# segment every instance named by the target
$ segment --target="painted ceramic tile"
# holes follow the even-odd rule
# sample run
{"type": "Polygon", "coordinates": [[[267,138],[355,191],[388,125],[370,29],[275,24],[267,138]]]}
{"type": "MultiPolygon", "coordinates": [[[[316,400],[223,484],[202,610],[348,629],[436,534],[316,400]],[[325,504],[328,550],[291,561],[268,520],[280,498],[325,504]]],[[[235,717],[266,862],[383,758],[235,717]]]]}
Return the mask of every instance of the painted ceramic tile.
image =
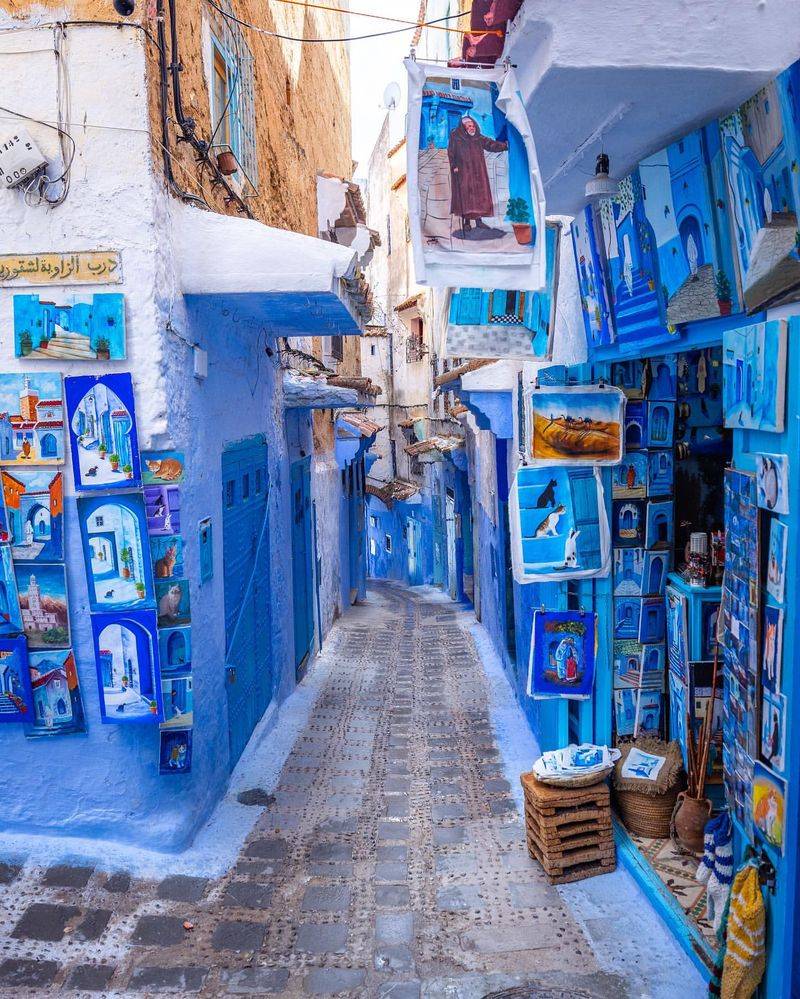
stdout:
{"type": "Polygon", "coordinates": [[[192,729],[177,730],[162,729],[160,733],[159,769],[159,775],[177,775],[191,772],[192,756],[192,729]]]}
{"type": "Polygon", "coordinates": [[[667,576],[672,567],[672,553],[668,551],[647,551],[645,557],[643,576],[642,594],[647,596],[660,595],[664,594],[667,576]]]}
{"type": "Polygon", "coordinates": [[[657,502],[652,501],[647,504],[646,539],[646,548],[651,549],[670,549],[674,543],[674,502],[670,500],[657,502]]]}
{"type": "Polygon", "coordinates": [[[150,544],[153,567],[153,573],[155,581],[168,580],[175,580],[184,577],[184,547],[183,538],[179,535],[162,535],[150,537],[150,544]]]}
{"type": "Polygon", "coordinates": [[[588,466],[579,468],[561,467],[523,467],[518,470],[510,495],[509,516],[514,577],[518,583],[590,577],[606,573],[610,562],[609,532],[599,471],[588,466]]]}
{"type": "Polygon", "coordinates": [[[56,562],[64,560],[63,472],[60,471],[16,468],[12,471],[2,470],[3,493],[8,529],[14,561],[56,562]]]}
{"type": "Polygon", "coordinates": [[[648,421],[648,410],[646,402],[633,400],[626,406],[624,426],[624,442],[625,450],[629,451],[643,448],[647,446],[648,433],[647,429],[648,421]]]}
{"type": "Polygon", "coordinates": [[[15,567],[15,571],[23,626],[29,649],[46,649],[63,647],[70,643],[69,609],[64,565],[28,564],[21,563],[15,567]]]}
{"type": "Polygon", "coordinates": [[[76,491],[83,491],[133,487],[141,484],[141,474],[132,379],[128,372],[98,376],[65,377],[65,389],[72,453],[72,462],[76,491]]]}
{"type": "Polygon", "coordinates": [[[25,727],[25,736],[33,739],[72,734],[83,734],[86,730],[85,714],[81,695],[75,658],[72,649],[52,649],[47,651],[29,652],[29,660],[34,706],[34,723],[25,727]]]}
{"type": "Polygon", "coordinates": [[[645,563],[645,551],[641,548],[619,548],[614,550],[614,596],[641,596],[645,563]]]}
{"type": "Polygon", "coordinates": [[[647,398],[650,400],[675,401],[677,397],[677,355],[669,354],[649,359],[649,376],[647,398]]]}
{"type": "Polygon", "coordinates": [[[723,332],[723,401],[725,426],[737,429],[753,429],[780,433],[784,427],[787,340],[787,324],[784,319],[745,326],[723,332]]]}
{"type": "Polygon", "coordinates": [[[559,697],[578,699],[589,699],[594,684],[596,618],[594,614],[581,613],[577,611],[535,611],[533,617],[531,648],[529,661],[528,694],[536,699],[559,697]]]}
{"type": "Polygon", "coordinates": [[[800,289],[800,247],[797,236],[800,207],[800,176],[796,167],[800,157],[800,138],[797,115],[797,95],[800,91],[800,63],[796,62],[720,122],[731,219],[737,237],[729,242],[736,247],[745,305],[751,312],[779,302],[797,300],[800,289]]]}
{"type": "Polygon", "coordinates": [[[612,542],[615,547],[644,547],[646,527],[647,503],[643,500],[612,500],[612,542]]]}
{"type": "Polygon", "coordinates": [[[178,483],[183,481],[185,469],[185,457],[183,452],[171,450],[142,452],[143,474],[143,481],[145,485],[159,485],[167,483],[178,483]]]}
{"type": "Polygon", "coordinates": [[[754,827],[758,835],[769,845],[776,848],[783,854],[784,840],[786,783],[761,762],[756,761],[754,765],[752,789],[752,814],[754,827]]]}
{"type": "Polygon", "coordinates": [[[650,447],[671,447],[673,443],[675,416],[675,404],[670,402],[659,402],[648,402],[648,443],[650,447]]]}
{"type": "Polygon", "coordinates": [[[674,481],[674,458],[671,450],[659,450],[648,453],[648,489],[649,495],[654,497],[672,494],[674,481]]]}
{"type": "Polygon", "coordinates": [[[614,640],[613,647],[614,677],[614,689],[635,688],[640,687],[642,667],[642,647],[638,641],[632,639],[614,640]]]}
{"type": "Polygon", "coordinates": [[[643,452],[629,452],[624,455],[622,462],[613,468],[613,490],[612,495],[616,498],[643,498],[647,495],[648,475],[648,455],[643,452]]]}
{"type": "Polygon", "coordinates": [[[621,461],[623,453],[622,432],[625,410],[625,395],[616,388],[590,388],[533,389],[528,395],[529,424],[528,445],[530,460],[534,463],[549,465],[577,464],[616,465],[621,461]]]}
{"type": "Polygon", "coordinates": [[[777,602],[782,604],[784,599],[786,564],[788,537],[788,530],[785,524],[776,519],[771,519],[767,569],[767,578],[766,587],[767,591],[777,602]]]}
{"type": "Polygon", "coordinates": [[[82,292],[67,294],[62,291],[57,293],[58,301],[42,301],[39,294],[14,295],[14,322],[15,356],[36,360],[102,361],[125,359],[126,354],[125,331],[125,297],[118,293],[100,293],[89,295],[82,292]]]}
{"type": "Polygon", "coordinates": [[[787,455],[767,454],[755,454],[756,464],[757,498],[758,506],[777,514],[789,514],[789,460],[787,455]]]}
{"type": "Polygon", "coordinates": [[[172,582],[157,582],[156,587],[156,596],[158,615],[158,624],[160,628],[166,628],[189,624],[191,620],[189,585],[187,580],[183,579],[172,582]]]}
{"type": "Polygon", "coordinates": [[[665,637],[665,604],[662,597],[650,597],[642,600],[638,639],[643,644],[650,644],[662,642],[665,637]]]}
{"type": "Polygon", "coordinates": [[[0,544],[0,637],[16,636],[23,631],[23,625],[16,580],[12,558],[11,547],[7,544],[0,544]]]}
{"type": "Polygon", "coordinates": [[[670,670],[685,683],[688,682],[689,649],[688,644],[688,607],[686,597],[671,587],[667,587],[666,596],[666,629],[668,661],[670,670]]]}
{"type": "Polygon", "coordinates": [[[163,705],[161,695],[161,682],[155,612],[151,610],[137,610],[102,614],[92,614],[91,618],[100,700],[101,715],[104,723],[143,723],[154,724],[163,720],[163,705]]]}
{"type": "Polygon", "coordinates": [[[0,374],[0,465],[58,465],[63,463],[65,458],[64,421],[61,375],[56,372],[42,372],[34,374],[0,374]]]}
{"type": "Polygon", "coordinates": [[[159,643],[159,650],[162,676],[191,673],[192,665],[191,638],[191,628],[187,627],[159,629],[158,635],[159,643]]]}
{"type": "Polygon", "coordinates": [[[767,604],[764,609],[764,650],[761,673],[762,687],[775,693],[779,692],[781,685],[782,652],[784,617],[784,610],[767,604]]]}
{"type": "Polygon", "coordinates": [[[629,400],[641,400],[646,396],[649,385],[649,373],[646,373],[644,363],[641,359],[624,360],[612,362],[612,383],[623,391],[629,400]]]}
{"type": "Polygon", "coordinates": [[[181,533],[180,486],[151,485],[144,488],[144,496],[148,529],[149,535],[167,535],[181,533]]]}
{"type": "Polygon", "coordinates": [[[773,693],[764,689],[762,699],[761,755],[768,764],[782,774],[785,770],[785,739],[786,699],[784,695],[773,693]]]}
{"type": "Polygon", "coordinates": [[[166,678],[162,681],[162,686],[164,709],[164,721],[161,729],[186,728],[191,728],[193,724],[193,677],[189,675],[166,678]]]}
{"type": "Polygon", "coordinates": [[[614,598],[614,639],[633,639],[638,640],[640,626],[642,603],[641,598],[626,598],[614,598]]]}
{"type": "Polygon", "coordinates": [[[123,493],[102,497],[83,497],[78,499],[78,510],[91,611],[101,611],[153,607],[155,602],[144,502],[140,493],[123,493]]]}
{"type": "Polygon", "coordinates": [[[0,723],[9,722],[33,722],[33,697],[26,639],[22,637],[0,639],[0,723]]]}
{"type": "Polygon", "coordinates": [[[588,205],[573,221],[571,228],[578,278],[583,319],[589,348],[607,345],[613,342],[613,326],[603,278],[603,266],[598,253],[594,228],[593,209],[588,205]]]}

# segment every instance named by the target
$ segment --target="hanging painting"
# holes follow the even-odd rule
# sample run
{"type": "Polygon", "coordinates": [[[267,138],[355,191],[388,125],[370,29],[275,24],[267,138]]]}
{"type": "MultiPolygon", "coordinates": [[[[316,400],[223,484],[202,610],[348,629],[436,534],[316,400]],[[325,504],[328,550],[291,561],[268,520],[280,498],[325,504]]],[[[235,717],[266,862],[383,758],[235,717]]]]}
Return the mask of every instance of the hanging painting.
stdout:
{"type": "Polygon", "coordinates": [[[641,548],[614,548],[614,587],[613,591],[615,596],[642,596],[643,577],[645,562],[645,551],[641,548]]]}
{"type": "Polygon", "coordinates": [[[51,562],[64,561],[64,550],[63,474],[60,470],[24,469],[16,468],[12,471],[2,470],[3,497],[5,504],[6,518],[14,561],[51,562]]]}
{"type": "Polygon", "coordinates": [[[100,699],[100,710],[104,723],[155,723],[163,720],[163,708],[155,613],[150,609],[91,615],[91,621],[100,699]]]}
{"type": "Polygon", "coordinates": [[[446,353],[448,357],[480,357],[549,360],[552,353],[552,340],[554,329],[560,225],[548,221],[546,230],[547,246],[547,285],[542,291],[465,288],[453,289],[450,298],[446,353]]]}
{"type": "Polygon", "coordinates": [[[614,691],[615,723],[617,737],[633,736],[635,734],[657,735],[660,730],[663,698],[660,691],[636,689],[618,689],[614,691]]]}
{"type": "Polygon", "coordinates": [[[464,70],[406,60],[409,77],[407,164],[409,217],[417,283],[438,287],[469,287],[484,283],[500,289],[542,289],[546,286],[544,197],[530,125],[512,69],[464,70]]]}
{"type": "Polygon", "coordinates": [[[160,535],[150,537],[150,544],[154,579],[158,581],[165,580],[174,580],[184,577],[184,547],[182,535],[160,535]]]}
{"type": "Polygon", "coordinates": [[[771,767],[782,773],[785,769],[785,735],[786,699],[784,695],[774,693],[764,689],[762,697],[762,708],[761,755],[771,767]]]}
{"type": "Polygon", "coordinates": [[[784,618],[784,611],[777,607],[767,604],[764,608],[764,647],[761,671],[762,688],[777,694],[780,690],[781,684],[782,649],[784,618]]]}
{"type": "Polygon", "coordinates": [[[57,465],[64,463],[65,450],[61,375],[56,372],[41,372],[34,374],[0,374],[0,465],[10,466],[57,465]]]}
{"type": "Polygon", "coordinates": [[[647,395],[650,379],[650,366],[648,360],[631,359],[613,362],[611,367],[612,377],[612,384],[621,389],[625,393],[627,400],[641,400],[647,395]]]}
{"type": "Polygon", "coordinates": [[[789,458],[785,455],[758,453],[754,456],[756,460],[756,477],[758,506],[777,514],[789,514],[788,488],[789,480],[789,458]]]}
{"type": "Polygon", "coordinates": [[[573,219],[571,228],[580,295],[581,306],[588,346],[592,348],[612,344],[614,337],[613,326],[604,283],[603,265],[597,250],[593,211],[591,206],[587,206],[582,213],[573,219]]]}
{"type": "Polygon", "coordinates": [[[185,578],[172,582],[156,582],[156,596],[159,628],[168,628],[191,623],[189,584],[185,578]]]}
{"type": "Polygon", "coordinates": [[[642,594],[646,596],[660,595],[664,593],[667,578],[672,566],[672,551],[648,551],[645,556],[643,576],[642,594]]]}
{"type": "Polygon", "coordinates": [[[531,463],[550,466],[575,464],[618,465],[623,456],[623,426],[625,410],[625,395],[617,388],[599,388],[591,387],[537,388],[527,391],[528,457],[531,463]]]}
{"type": "Polygon", "coordinates": [[[193,678],[190,674],[183,676],[176,676],[163,679],[162,684],[164,711],[164,721],[161,729],[184,728],[191,728],[193,724],[193,678]]]}
{"type": "Polygon", "coordinates": [[[730,242],[737,247],[739,269],[745,305],[749,312],[800,298],[800,241],[798,237],[798,217],[800,213],[800,126],[797,108],[800,91],[800,62],[796,62],[720,122],[731,220],[736,236],[730,242]]]}
{"type": "Polygon", "coordinates": [[[144,501],[140,493],[124,493],[101,497],[82,497],[77,500],[91,611],[101,611],[154,607],[155,601],[144,501]]]}
{"type": "Polygon", "coordinates": [[[645,544],[648,549],[671,549],[674,543],[674,500],[651,502],[647,503],[646,526],[646,540],[645,544]]]}
{"type": "Polygon", "coordinates": [[[626,452],[647,447],[647,439],[648,413],[647,402],[634,400],[627,405],[625,410],[624,431],[624,445],[626,452]]]}
{"type": "Polygon", "coordinates": [[[70,644],[70,631],[65,566],[61,564],[23,564],[16,565],[15,570],[23,626],[29,649],[46,649],[63,647],[70,644]]]}
{"type": "Polygon", "coordinates": [[[759,837],[771,846],[777,848],[783,855],[785,818],[786,782],[757,760],[754,765],[752,788],[752,810],[753,824],[759,837]]]}
{"type": "Polygon", "coordinates": [[[673,491],[674,473],[674,457],[671,450],[659,450],[648,453],[647,457],[648,463],[648,492],[652,497],[671,495],[673,491]]]}
{"type": "Polygon", "coordinates": [[[25,736],[33,739],[72,734],[83,734],[86,730],[85,715],[80,690],[75,657],[72,649],[52,649],[47,651],[29,652],[29,660],[34,709],[33,724],[25,726],[25,736]]]}
{"type": "Polygon", "coordinates": [[[675,401],[677,397],[677,354],[668,354],[646,360],[649,368],[647,381],[648,385],[647,396],[649,400],[675,401]]]}
{"type": "Polygon", "coordinates": [[[192,756],[192,729],[162,729],[160,733],[159,768],[159,775],[179,775],[191,772],[192,756]]]}
{"type": "Polygon", "coordinates": [[[647,513],[647,503],[643,500],[612,500],[612,540],[615,547],[640,547],[644,545],[647,513]]]}
{"type": "Polygon", "coordinates": [[[144,496],[148,529],[149,535],[167,535],[180,532],[181,525],[180,514],[180,487],[167,485],[149,485],[144,487],[144,496]]]}
{"type": "Polygon", "coordinates": [[[607,575],[610,563],[609,533],[600,474],[593,467],[521,467],[516,474],[509,498],[509,515],[513,572],[518,584],[607,575]]]}
{"type": "Polygon", "coordinates": [[[662,642],[665,637],[665,601],[659,597],[650,597],[642,600],[638,639],[643,644],[652,644],[662,642]]]}
{"type": "Polygon", "coordinates": [[[102,361],[123,360],[126,355],[125,332],[125,297],[118,293],[99,293],[89,296],[77,293],[66,296],[61,291],[58,301],[41,300],[40,294],[18,295],[13,296],[15,355],[32,360],[102,361]]]}
{"type": "Polygon", "coordinates": [[[33,710],[33,696],[27,646],[24,636],[15,638],[0,639],[0,723],[9,722],[32,722],[34,717],[33,710]]]}
{"type": "Polygon", "coordinates": [[[614,598],[614,639],[633,639],[638,640],[640,626],[642,603],[641,598],[614,598]]]}
{"type": "Polygon", "coordinates": [[[725,426],[736,429],[752,429],[773,432],[783,432],[784,425],[787,340],[787,324],[785,320],[773,320],[724,331],[723,336],[723,402],[725,426]]]}
{"type": "Polygon", "coordinates": [[[596,615],[574,611],[534,611],[527,690],[529,695],[536,699],[559,697],[574,699],[589,699],[593,688],[596,650],[596,615]]]}
{"type": "Polygon", "coordinates": [[[159,485],[171,483],[178,483],[183,481],[185,469],[185,456],[183,452],[172,450],[142,452],[143,472],[142,477],[144,485],[159,485]]]}
{"type": "Polygon", "coordinates": [[[648,402],[648,446],[652,448],[665,447],[672,447],[674,432],[675,402],[648,402]]]}
{"type": "Polygon", "coordinates": [[[621,463],[613,468],[613,479],[612,494],[614,498],[643,498],[647,495],[648,485],[648,455],[643,452],[631,452],[625,454],[621,463]]]}
{"type": "Polygon", "coordinates": [[[636,640],[626,639],[624,640],[615,640],[613,645],[614,678],[613,685],[615,689],[636,688],[640,685],[642,668],[642,647],[636,640]]]}
{"type": "Polygon", "coordinates": [[[767,593],[773,597],[778,603],[783,604],[784,598],[788,536],[788,530],[785,524],[776,519],[771,519],[767,567],[767,581],[766,585],[767,593]]]}
{"type": "Polygon", "coordinates": [[[0,544],[0,637],[8,637],[18,635],[24,630],[12,557],[11,547],[7,544],[0,544]]]}
{"type": "Polygon", "coordinates": [[[192,666],[191,639],[191,627],[178,627],[176,628],[163,628],[158,630],[160,664],[163,678],[169,675],[180,675],[191,672],[192,666]]]}
{"type": "Polygon", "coordinates": [[[688,666],[689,660],[688,637],[688,609],[687,598],[681,593],[671,587],[667,587],[666,594],[666,631],[669,668],[684,683],[688,682],[688,666]]]}
{"type": "Polygon", "coordinates": [[[79,376],[65,378],[65,391],[72,452],[72,462],[76,491],[82,491],[132,487],[141,484],[141,475],[132,380],[129,373],[119,373],[100,376],[79,376]]]}

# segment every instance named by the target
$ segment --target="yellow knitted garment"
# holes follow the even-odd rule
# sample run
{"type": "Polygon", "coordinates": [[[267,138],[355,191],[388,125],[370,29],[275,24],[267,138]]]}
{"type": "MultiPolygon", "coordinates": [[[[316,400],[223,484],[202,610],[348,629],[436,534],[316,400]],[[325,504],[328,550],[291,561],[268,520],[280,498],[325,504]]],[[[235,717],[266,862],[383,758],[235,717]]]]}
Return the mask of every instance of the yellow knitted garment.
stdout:
{"type": "Polygon", "coordinates": [[[727,950],[725,955],[721,987],[721,999],[749,999],[755,992],[765,971],[765,910],[756,868],[748,864],[738,872],[732,885],[727,933],[727,950]]]}

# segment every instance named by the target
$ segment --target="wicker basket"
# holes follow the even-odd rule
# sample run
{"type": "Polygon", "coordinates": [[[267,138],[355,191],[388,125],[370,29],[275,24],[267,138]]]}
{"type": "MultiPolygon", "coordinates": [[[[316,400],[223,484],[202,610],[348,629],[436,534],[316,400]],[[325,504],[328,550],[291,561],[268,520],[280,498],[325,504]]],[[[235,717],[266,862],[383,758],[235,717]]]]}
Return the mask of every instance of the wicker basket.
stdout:
{"type": "Polygon", "coordinates": [[[642,738],[621,747],[622,755],[615,767],[612,779],[615,804],[624,825],[629,832],[648,838],[668,838],[670,834],[670,822],[677,798],[685,783],[680,747],[677,742],[667,743],[651,738],[642,738]],[[656,783],[621,777],[621,771],[630,750],[633,746],[649,753],[666,756],[667,760],[656,783]]]}

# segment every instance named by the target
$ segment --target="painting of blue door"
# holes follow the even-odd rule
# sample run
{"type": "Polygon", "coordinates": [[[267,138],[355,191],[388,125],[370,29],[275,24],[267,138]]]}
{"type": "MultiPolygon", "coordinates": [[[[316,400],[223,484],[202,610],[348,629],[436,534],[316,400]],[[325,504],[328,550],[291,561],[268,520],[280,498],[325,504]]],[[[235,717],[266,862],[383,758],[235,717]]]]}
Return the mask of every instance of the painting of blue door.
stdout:
{"type": "Polygon", "coordinates": [[[314,592],[313,551],[310,484],[310,457],[293,463],[291,467],[292,507],[292,559],[293,581],[295,666],[298,677],[302,674],[312,647],[314,632],[313,609],[314,592]]]}
{"type": "Polygon", "coordinates": [[[273,696],[273,667],[270,640],[271,631],[267,445],[263,435],[226,445],[222,457],[223,550],[226,650],[226,680],[230,757],[230,769],[234,766],[273,696]]]}

